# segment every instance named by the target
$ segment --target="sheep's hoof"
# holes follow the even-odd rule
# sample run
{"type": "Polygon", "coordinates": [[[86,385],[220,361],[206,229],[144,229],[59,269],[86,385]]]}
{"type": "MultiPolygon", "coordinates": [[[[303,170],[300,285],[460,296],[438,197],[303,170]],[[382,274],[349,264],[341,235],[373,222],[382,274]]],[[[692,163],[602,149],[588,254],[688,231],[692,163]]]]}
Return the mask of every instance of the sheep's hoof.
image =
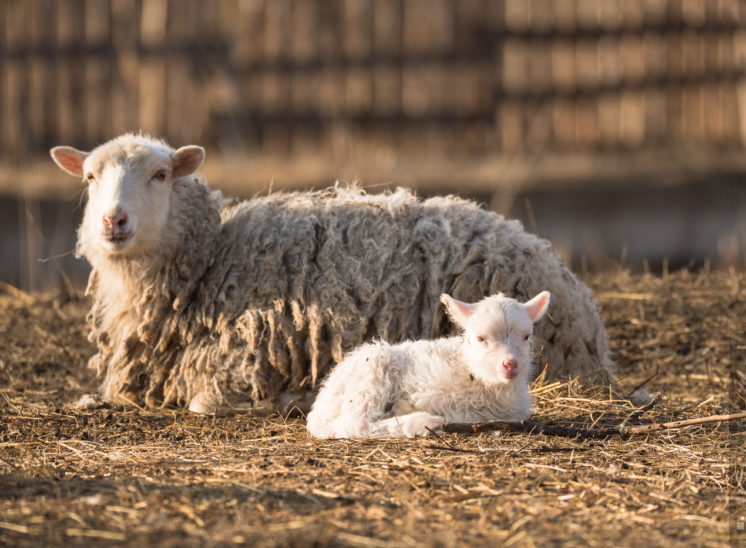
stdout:
{"type": "Polygon", "coordinates": [[[84,410],[88,410],[99,409],[106,406],[107,404],[101,400],[99,396],[95,394],[89,394],[87,393],[80,396],[81,397],[72,404],[73,409],[80,411],[84,410]]]}
{"type": "Polygon", "coordinates": [[[206,392],[200,392],[190,402],[188,408],[190,412],[201,414],[207,414],[212,415],[217,411],[218,405],[216,398],[212,395],[206,392]]]}

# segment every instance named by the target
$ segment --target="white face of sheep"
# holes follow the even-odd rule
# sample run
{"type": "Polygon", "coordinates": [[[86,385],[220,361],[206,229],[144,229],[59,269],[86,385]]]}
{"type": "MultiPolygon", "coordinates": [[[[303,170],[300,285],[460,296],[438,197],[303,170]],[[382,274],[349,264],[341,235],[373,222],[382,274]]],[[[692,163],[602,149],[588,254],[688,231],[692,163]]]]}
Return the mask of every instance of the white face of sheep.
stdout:
{"type": "Polygon", "coordinates": [[[472,304],[463,302],[445,294],[441,298],[455,322],[464,329],[464,356],[471,373],[487,385],[504,384],[519,382],[527,384],[532,369],[531,336],[533,332],[533,325],[544,316],[550,301],[550,294],[545,290],[526,303],[522,303],[502,295],[494,295],[472,304]]]}
{"type": "Polygon", "coordinates": [[[56,147],[51,150],[52,159],[65,171],[81,178],[88,184],[88,199],[79,238],[85,239],[83,246],[111,257],[126,256],[151,252],[167,238],[165,232],[168,216],[173,180],[193,173],[203,163],[205,152],[200,146],[189,146],[174,150],[159,142],[137,137],[117,138],[87,153],[70,147],[56,147]]]}

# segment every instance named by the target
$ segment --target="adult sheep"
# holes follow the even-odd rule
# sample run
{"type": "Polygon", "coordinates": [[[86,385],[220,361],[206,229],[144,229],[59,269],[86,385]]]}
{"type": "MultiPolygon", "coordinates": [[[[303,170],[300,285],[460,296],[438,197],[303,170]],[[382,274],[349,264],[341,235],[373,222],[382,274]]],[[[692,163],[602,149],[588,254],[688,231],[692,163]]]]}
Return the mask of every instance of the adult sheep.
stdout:
{"type": "Polygon", "coordinates": [[[301,401],[304,408],[326,372],[356,345],[376,337],[392,342],[440,336],[452,331],[438,299],[443,292],[469,302],[500,292],[523,301],[546,288],[553,296],[553,311],[537,329],[534,348],[549,378],[592,374],[597,382],[610,383],[612,378],[605,331],[592,295],[551,250],[548,242],[524,231],[520,223],[483,210],[473,202],[450,196],[419,200],[407,190],[371,196],[355,188],[338,188],[317,192],[275,193],[245,201],[227,201],[195,173],[204,160],[204,149],[193,145],[174,150],[162,141],[128,133],[85,153],[69,147],[54,147],[50,153],[60,168],[88,182],[88,200],[78,235],[77,252],[93,265],[87,290],[94,300],[88,319],[98,352],[88,364],[103,376],[102,395],[106,400],[155,406],[180,405],[197,412],[212,412],[222,406],[243,405],[277,408],[301,401]]]}

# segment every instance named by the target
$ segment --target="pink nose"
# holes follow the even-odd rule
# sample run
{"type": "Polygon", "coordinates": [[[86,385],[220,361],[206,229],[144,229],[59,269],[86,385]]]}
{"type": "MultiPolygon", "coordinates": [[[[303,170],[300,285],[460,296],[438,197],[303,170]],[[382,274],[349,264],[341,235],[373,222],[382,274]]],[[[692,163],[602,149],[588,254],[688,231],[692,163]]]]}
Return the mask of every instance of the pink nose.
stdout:
{"type": "Polygon", "coordinates": [[[502,365],[506,372],[509,376],[513,376],[517,374],[517,370],[518,364],[516,359],[510,359],[504,361],[502,365]]]}
{"type": "Polygon", "coordinates": [[[128,217],[126,213],[121,213],[112,217],[105,215],[103,217],[103,221],[104,225],[110,229],[115,228],[113,227],[123,228],[126,224],[128,220],[128,217]]]}

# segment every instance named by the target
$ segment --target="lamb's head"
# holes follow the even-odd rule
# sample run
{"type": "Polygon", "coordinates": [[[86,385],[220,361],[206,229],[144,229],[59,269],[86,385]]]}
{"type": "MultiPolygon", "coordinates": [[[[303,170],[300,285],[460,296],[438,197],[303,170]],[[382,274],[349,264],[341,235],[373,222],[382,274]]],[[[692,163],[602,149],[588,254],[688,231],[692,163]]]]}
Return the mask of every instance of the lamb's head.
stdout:
{"type": "Polygon", "coordinates": [[[444,293],[441,298],[453,320],[464,329],[463,353],[471,374],[488,385],[516,383],[528,384],[532,368],[531,337],[533,331],[533,325],[544,316],[550,301],[550,292],[543,291],[527,302],[522,304],[501,294],[490,296],[476,303],[464,303],[444,293]]]}
{"type": "Polygon", "coordinates": [[[116,138],[86,153],[70,147],[56,147],[51,150],[52,159],[66,172],[82,178],[88,185],[88,200],[79,234],[79,251],[90,259],[92,255],[102,255],[112,259],[152,253],[156,248],[168,241],[167,223],[173,184],[175,180],[193,173],[203,163],[205,152],[200,146],[187,146],[175,150],[162,142],[142,135],[127,134],[116,138]]]}

